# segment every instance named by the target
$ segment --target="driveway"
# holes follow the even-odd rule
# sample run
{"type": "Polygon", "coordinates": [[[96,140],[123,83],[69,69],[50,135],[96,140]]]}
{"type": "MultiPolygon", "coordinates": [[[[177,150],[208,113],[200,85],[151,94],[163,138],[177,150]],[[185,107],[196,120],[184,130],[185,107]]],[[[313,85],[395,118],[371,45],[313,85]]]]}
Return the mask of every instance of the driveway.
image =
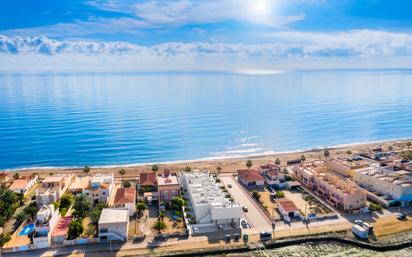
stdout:
{"type": "Polygon", "coordinates": [[[220,178],[223,184],[225,184],[229,192],[235,200],[236,203],[237,201],[240,205],[248,208],[248,212],[244,213],[250,225],[254,229],[267,230],[271,230],[271,222],[269,219],[257,205],[247,192],[245,190],[235,179],[232,175],[221,175],[220,178]],[[233,186],[231,188],[227,187],[229,183],[233,186]]]}

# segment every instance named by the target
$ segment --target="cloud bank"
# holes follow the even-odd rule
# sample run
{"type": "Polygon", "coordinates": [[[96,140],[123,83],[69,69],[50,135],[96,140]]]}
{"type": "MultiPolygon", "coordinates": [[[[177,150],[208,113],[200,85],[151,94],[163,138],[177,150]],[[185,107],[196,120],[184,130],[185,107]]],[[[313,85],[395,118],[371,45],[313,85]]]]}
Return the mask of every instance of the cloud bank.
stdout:
{"type": "Polygon", "coordinates": [[[275,43],[251,44],[197,42],[184,43],[178,42],[170,42],[149,46],[145,46],[123,42],[110,42],[79,40],[75,41],[65,40],[59,41],[42,36],[38,37],[9,37],[0,35],[0,70],[5,71],[45,69],[58,70],[109,70],[113,69],[126,70],[142,70],[146,71],[157,70],[226,70],[249,69],[298,69],[305,68],[309,69],[330,68],[410,68],[412,64],[412,34],[369,30],[352,30],[347,32],[331,33],[317,33],[293,31],[284,31],[276,32],[266,35],[275,43]],[[43,67],[39,67],[38,59],[42,60],[43,67]]]}

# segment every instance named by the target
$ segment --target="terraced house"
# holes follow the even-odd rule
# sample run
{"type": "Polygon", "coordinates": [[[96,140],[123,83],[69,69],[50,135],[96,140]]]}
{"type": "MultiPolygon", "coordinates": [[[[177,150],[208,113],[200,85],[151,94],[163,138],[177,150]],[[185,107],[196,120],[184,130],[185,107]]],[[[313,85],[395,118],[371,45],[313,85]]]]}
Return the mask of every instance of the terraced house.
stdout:
{"type": "Polygon", "coordinates": [[[316,192],[336,207],[347,211],[356,210],[366,207],[367,193],[363,190],[357,187],[352,181],[335,175],[327,171],[326,167],[322,164],[311,164],[303,167],[297,166],[293,169],[295,177],[304,185],[310,189],[316,192]]]}

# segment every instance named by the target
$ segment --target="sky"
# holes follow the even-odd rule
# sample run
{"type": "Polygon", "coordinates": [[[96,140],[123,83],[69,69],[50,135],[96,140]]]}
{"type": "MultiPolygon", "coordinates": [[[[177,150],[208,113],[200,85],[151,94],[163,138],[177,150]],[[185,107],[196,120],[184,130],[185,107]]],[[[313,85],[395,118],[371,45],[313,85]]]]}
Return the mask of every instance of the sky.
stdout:
{"type": "Polygon", "coordinates": [[[99,71],[226,71],[268,73],[298,69],[353,69],[412,68],[412,1],[408,0],[173,0],[101,0],[95,1],[35,0],[0,0],[0,71],[73,71],[78,70],[99,71]]]}

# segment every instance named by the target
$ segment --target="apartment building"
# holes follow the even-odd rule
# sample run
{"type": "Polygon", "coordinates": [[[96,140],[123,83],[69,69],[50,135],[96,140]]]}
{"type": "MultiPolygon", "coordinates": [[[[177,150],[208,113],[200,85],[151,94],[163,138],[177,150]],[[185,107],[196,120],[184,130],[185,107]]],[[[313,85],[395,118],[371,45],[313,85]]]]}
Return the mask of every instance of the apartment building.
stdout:
{"type": "Polygon", "coordinates": [[[400,170],[397,168],[388,166],[386,167],[368,167],[357,171],[354,175],[353,180],[362,187],[368,190],[370,197],[375,200],[386,206],[396,205],[407,206],[412,204],[412,172],[404,170],[400,170]]]}
{"type": "Polygon", "coordinates": [[[365,191],[357,187],[352,181],[335,175],[327,171],[327,167],[323,164],[312,164],[301,167],[296,166],[293,170],[295,176],[303,185],[316,192],[336,207],[347,211],[360,209],[366,206],[367,195],[365,191]]]}
{"type": "Polygon", "coordinates": [[[325,162],[325,166],[326,166],[328,170],[332,171],[342,176],[350,178],[354,176],[356,170],[363,169],[369,167],[379,167],[380,163],[376,161],[359,156],[352,156],[354,157],[347,158],[341,157],[331,160],[325,162]]]}
{"type": "Polygon", "coordinates": [[[180,183],[187,192],[192,206],[195,218],[197,224],[217,229],[238,229],[242,212],[241,206],[237,203],[233,203],[227,198],[225,193],[221,190],[219,186],[207,171],[203,172],[194,171],[196,172],[184,173],[180,176],[180,183]]]}
{"type": "Polygon", "coordinates": [[[91,178],[93,178],[89,175],[84,175],[86,176],[76,176],[71,184],[68,189],[68,192],[75,196],[82,193],[90,187],[91,178]]]}
{"type": "Polygon", "coordinates": [[[62,195],[66,192],[71,183],[73,179],[73,174],[56,174],[54,175],[50,175],[45,178],[42,182],[40,188],[36,192],[36,201],[38,206],[47,205],[59,200],[62,195]]]}
{"type": "Polygon", "coordinates": [[[90,186],[87,188],[83,190],[83,193],[90,197],[91,201],[92,199],[93,204],[104,203],[108,203],[108,201],[113,191],[114,185],[114,175],[112,174],[97,174],[93,175],[90,181],[90,186]]]}

